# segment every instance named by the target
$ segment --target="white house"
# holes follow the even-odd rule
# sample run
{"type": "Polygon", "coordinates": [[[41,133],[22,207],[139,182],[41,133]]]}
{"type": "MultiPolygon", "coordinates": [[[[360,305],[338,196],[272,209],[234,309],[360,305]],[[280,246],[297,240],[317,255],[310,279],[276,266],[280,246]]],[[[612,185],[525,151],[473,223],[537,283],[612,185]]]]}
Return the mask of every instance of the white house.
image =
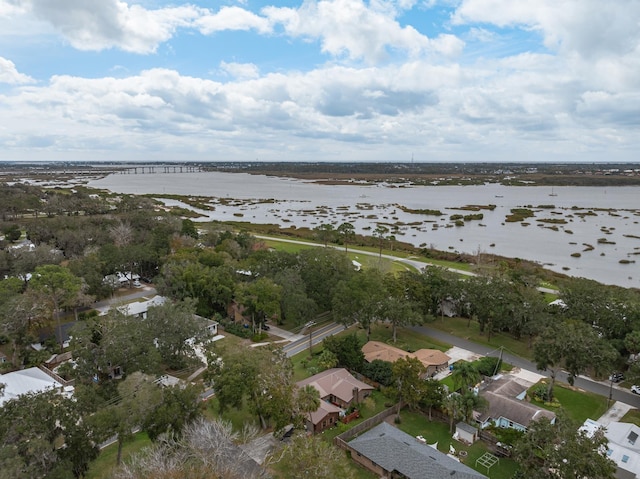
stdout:
{"type": "Polygon", "coordinates": [[[25,369],[12,372],[0,375],[0,383],[5,385],[4,391],[0,398],[0,408],[6,402],[28,393],[40,393],[53,389],[63,393],[66,390],[62,384],[40,369],[36,367],[25,369]]]}
{"type": "Polygon", "coordinates": [[[149,308],[155,306],[159,306],[163,304],[167,301],[167,298],[160,296],[155,296],[148,300],[138,302],[134,302],[123,305],[117,307],[118,311],[119,311],[126,315],[139,317],[143,319],[146,319],[149,308]]]}
{"type": "Polygon", "coordinates": [[[617,464],[616,474],[616,478],[621,479],[629,479],[640,478],[640,427],[630,423],[612,422],[606,427],[594,420],[587,419],[579,430],[590,436],[594,434],[598,429],[605,428],[605,436],[608,440],[607,453],[607,457],[617,464]]]}

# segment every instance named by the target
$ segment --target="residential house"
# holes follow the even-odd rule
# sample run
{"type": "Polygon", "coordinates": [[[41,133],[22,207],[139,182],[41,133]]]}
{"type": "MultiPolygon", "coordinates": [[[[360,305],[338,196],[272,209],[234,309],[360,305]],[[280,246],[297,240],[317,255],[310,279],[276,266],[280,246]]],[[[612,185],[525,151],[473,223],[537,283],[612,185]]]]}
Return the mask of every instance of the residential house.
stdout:
{"type": "Polygon", "coordinates": [[[580,430],[591,437],[598,429],[603,428],[605,436],[608,441],[607,451],[606,453],[608,458],[615,462],[617,467],[616,474],[616,479],[631,479],[640,478],[640,428],[633,423],[612,422],[605,426],[591,419],[587,419],[584,423],[580,430]]]}
{"type": "Polygon", "coordinates": [[[384,478],[429,479],[453,478],[458,479],[486,479],[486,476],[461,463],[456,459],[425,444],[385,422],[382,423],[347,443],[347,447],[351,454],[352,459],[378,476],[384,478]]]}
{"type": "Polygon", "coordinates": [[[418,359],[424,365],[426,369],[425,377],[431,377],[440,371],[448,368],[451,359],[448,355],[441,351],[433,349],[421,349],[411,353],[379,341],[368,341],[362,348],[366,361],[371,362],[377,359],[392,363],[401,358],[408,358],[410,357],[418,359]]]}
{"type": "Polygon", "coordinates": [[[203,329],[209,336],[214,337],[218,335],[218,329],[219,323],[216,321],[208,319],[198,315],[194,315],[197,321],[201,324],[203,329]]]}
{"type": "Polygon", "coordinates": [[[33,367],[4,374],[0,374],[0,383],[5,385],[4,391],[0,396],[0,408],[6,402],[25,394],[34,393],[41,393],[53,389],[62,392],[66,391],[70,392],[72,388],[66,389],[61,382],[55,379],[51,375],[36,367],[33,367]]]}
{"type": "Polygon", "coordinates": [[[544,417],[555,423],[555,413],[539,407],[526,401],[526,395],[527,387],[506,376],[499,376],[489,381],[479,393],[489,404],[488,410],[482,413],[474,412],[474,417],[482,429],[492,425],[499,427],[516,429],[526,431],[530,423],[544,417]]]}
{"type": "Polygon", "coordinates": [[[117,307],[118,311],[119,311],[126,315],[131,316],[140,317],[138,318],[146,319],[149,308],[155,306],[159,306],[163,304],[167,301],[167,298],[158,295],[148,300],[133,302],[117,307]]]}
{"type": "Polygon", "coordinates": [[[311,423],[309,428],[316,432],[320,432],[335,425],[344,409],[354,404],[362,402],[375,388],[355,378],[345,368],[332,368],[305,379],[296,383],[297,387],[303,387],[307,385],[313,386],[319,393],[321,401],[320,407],[311,416],[311,423]]]}

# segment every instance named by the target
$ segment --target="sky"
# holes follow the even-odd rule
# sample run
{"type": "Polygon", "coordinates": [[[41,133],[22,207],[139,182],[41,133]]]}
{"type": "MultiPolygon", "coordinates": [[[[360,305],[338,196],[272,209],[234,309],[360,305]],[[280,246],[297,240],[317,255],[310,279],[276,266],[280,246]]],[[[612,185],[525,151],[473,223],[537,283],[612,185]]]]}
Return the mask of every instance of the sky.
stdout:
{"type": "Polygon", "coordinates": [[[231,0],[222,2],[206,0],[0,0],[0,161],[172,161],[529,162],[637,162],[640,143],[640,0],[231,0]]]}

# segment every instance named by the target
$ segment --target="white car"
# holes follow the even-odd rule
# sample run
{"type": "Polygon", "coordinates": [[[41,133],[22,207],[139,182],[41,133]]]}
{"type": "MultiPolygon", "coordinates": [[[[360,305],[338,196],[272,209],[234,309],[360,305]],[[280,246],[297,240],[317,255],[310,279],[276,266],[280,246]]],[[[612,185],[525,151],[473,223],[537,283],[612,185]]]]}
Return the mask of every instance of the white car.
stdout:
{"type": "Polygon", "coordinates": [[[639,394],[640,396],[640,386],[636,385],[632,385],[630,389],[631,389],[631,392],[635,394],[639,394]]]}

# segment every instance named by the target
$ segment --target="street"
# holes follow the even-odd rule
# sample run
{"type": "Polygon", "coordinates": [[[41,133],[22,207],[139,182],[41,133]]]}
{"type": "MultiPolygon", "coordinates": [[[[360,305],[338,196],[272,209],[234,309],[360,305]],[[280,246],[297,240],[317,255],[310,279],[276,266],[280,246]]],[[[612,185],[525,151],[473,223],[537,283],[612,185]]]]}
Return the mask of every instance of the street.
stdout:
{"type": "MultiPolygon", "coordinates": [[[[613,384],[612,388],[610,381],[599,382],[583,376],[580,376],[575,379],[574,386],[579,388],[608,398],[611,389],[613,401],[620,401],[636,408],[640,408],[640,397],[632,393],[628,390],[613,384]]],[[[495,356],[499,355],[497,348],[478,344],[452,335],[434,328],[427,326],[417,326],[409,328],[415,331],[443,342],[483,355],[490,355],[495,356]]],[[[549,377],[548,371],[538,371],[534,363],[523,358],[504,352],[503,357],[504,361],[516,367],[527,370],[537,372],[542,375],[549,377]]],[[[557,381],[568,383],[568,374],[561,370],[556,377],[557,381]]]]}
{"type": "MultiPolygon", "coordinates": [[[[321,327],[316,330],[312,331],[312,341],[313,345],[317,345],[326,337],[337,334],[346,329],[344,325],[333,322],[321,327]]],[[[287,357],[291,357],[309,348],[309,333],[303,338],[286,345],[283,349],[287,357]]]]}

